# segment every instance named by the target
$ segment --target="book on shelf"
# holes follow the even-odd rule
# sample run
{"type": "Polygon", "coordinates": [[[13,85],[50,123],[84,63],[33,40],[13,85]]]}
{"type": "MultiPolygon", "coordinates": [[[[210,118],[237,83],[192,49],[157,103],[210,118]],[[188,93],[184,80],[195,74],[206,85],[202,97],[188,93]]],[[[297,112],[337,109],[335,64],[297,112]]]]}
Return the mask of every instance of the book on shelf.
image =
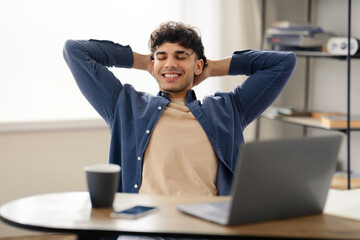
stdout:
{"type": "MultiPolygon", "coordinates": [[[[322,126],[329,128],[347,128],[348,124],[348,119],[347,115],[343,114],[344,115],[331,115],[323,116],[320,118],[320,122],[322,126]]],[[[353,128],[360,128],[360,116],[351,116],[350,119],[350,127],[353,128]]]]}
{"type": "MultiPolygon", "coordinates": [[[[272,118],[281,117],[307,117],[311,119],[318,119],[322,127],[329,128],[338,128],[342,129],[347,128],[347,114],[336,112],[331,112],[311,111],[300,108],[284,107],[271,106],[266,109],[262,115],[266,117],[272,118]]],[[[360,115],[352,115],[350,122],[350,128],[360,128],[360,115]]]]}
{"type": "Polygon", "coordinates": [[[298,46],[291,46],[279,44],[270,44],[267,48],[276,51],[291,51],[314,52],[323,52],[323,46],[302,47],[298,46]]]}
{"type": "Polygon", "coordinates": [[[334,35],[330,33],[317,33],[312,36],[304,35],[293,35],[275,34],[268,36],[267,37],[267,42],[270,46],[277,45],[289,46],[304,47],[304,48],[309,47],[320,47],[321,50],[328,42],[328,40],[334,35]]]}
{"type": "Polygon", "coordinates": [[[266,30],[266,41],[269,49],[281,51],[287,50],[308,51],[323,51],[324,46],[326,46],[328,39],[334,36],[333,34],[328,32],[324,32],[322,28],[318,26],[313,25],[309,23],[300,23],[294,22],[284,21],[275,23],[273,27],[266,30]]]}
{"type": "MultiPolygon", "coordinates": [[[[348,176],[347,178],[348,173],[345,171],[337,171],[333,176],[331,183],[331,188],[336,189],[344,190],[347,189],[348,181],[348,176]]],[[[350,175],[350,179],[351,189],[355,189],[360,188],[360,174],[351,172],[350,175]]]]}
{"type": "Polygon", "coordinates": [[[312,25],[306,24],[301,25],[300,23],[292,23],[293,25],[290,24],[287,26],[276,24],[274,24],[274,27],[270,28],[267,29],[266,33],[270,35],[275,34],[294,35],[312,35],[316,33],[320,33],[324,32],[322,28],[321,27],[312,25]]]}
{"type": "Polygon", "coordinates": [[[276,21],[278,22],[274,22],[273,25],[274,27],[285,28],[297,28],[312,27],[315,25],[309,22],[302,22],[286,21],[276,21]]]}
{"type": "Polygon", "coordinates": [[[283,116],[311,116],[311,112],[305,110],[300,108],[283,107],[271,106],[267,109],[265,110],[264,114],[270,117],[283,116]]]}
{"type": "Polygon", "coordinates": [[[346,116],[346,114],[338,112],[330,112],[318,111],[314,111],[311,113],[311,117],[315,118],[320,119],[323,117],[328,116],[346,116]]]}

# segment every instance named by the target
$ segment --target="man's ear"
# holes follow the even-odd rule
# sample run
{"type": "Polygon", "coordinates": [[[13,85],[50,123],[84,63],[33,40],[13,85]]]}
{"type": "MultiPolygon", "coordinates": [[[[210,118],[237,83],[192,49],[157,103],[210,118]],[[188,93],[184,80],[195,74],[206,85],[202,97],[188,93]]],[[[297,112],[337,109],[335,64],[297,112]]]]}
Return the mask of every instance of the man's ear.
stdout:
{"type": "Polygon", "coordinates": [[[151,74],[152,75],[154,76],[154,60],[151,60],[152,67],[151,74]]]}
{"type": "Polygon", "coordinates": [[[195,75],[200,75],[202,73],[204,65],[204,63],[203,59],[198,59],[197,61],[196,59],[195,66],[195,72],[194,70],[195,75]]]}

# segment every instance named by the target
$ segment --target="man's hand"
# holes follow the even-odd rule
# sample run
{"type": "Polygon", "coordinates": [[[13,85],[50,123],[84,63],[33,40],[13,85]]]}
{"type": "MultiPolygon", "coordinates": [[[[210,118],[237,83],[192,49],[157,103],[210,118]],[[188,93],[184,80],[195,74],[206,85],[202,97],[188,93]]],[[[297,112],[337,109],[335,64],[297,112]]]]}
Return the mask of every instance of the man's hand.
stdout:
{"type": "Polygon", "coordinates": [[[208,59],[204,68],[201,74],[195,76],[193,84],[193,86],[196,86],[209,77],[224,76],[228,75],[230,65],[231,57],[227,58],[213,61],[208,59]]]}
{"type": "Polygon", "coordinates": [[[197,86],[198,85],[203,81],[209,77],[211,76],[210,70],[211,70],[212,61],[208,59],[204,67],[202,72],[198,75],[195,75],[193,83],[193,86],[197,86]]]}
{"type": "Polygon", "coordinates": [[[146,55],[141,54],[134,52],[133,53],[133,57],[134,61],[133,64],[133,68],[141,70],[143,70],[148,71],[151,75],[152,73],[152,63],[151,56],[150,54],[146,55]]]}

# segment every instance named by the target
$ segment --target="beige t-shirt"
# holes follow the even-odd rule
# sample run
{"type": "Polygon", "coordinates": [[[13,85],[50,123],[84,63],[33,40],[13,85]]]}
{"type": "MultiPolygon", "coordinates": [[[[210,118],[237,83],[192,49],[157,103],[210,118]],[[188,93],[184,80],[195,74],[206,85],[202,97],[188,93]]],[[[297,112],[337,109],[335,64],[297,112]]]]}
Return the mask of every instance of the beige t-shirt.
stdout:
{"type": "Polygon", "coordinates": [[[209,195],[217,195],[216,180],[218,162],[217,157],[208,138],[200,124],[186,106],[184,100],[174,100],[168,104],[155,127],[144,155],[142,184],[138,193],[172,195],[188,194],[209,195]]]}

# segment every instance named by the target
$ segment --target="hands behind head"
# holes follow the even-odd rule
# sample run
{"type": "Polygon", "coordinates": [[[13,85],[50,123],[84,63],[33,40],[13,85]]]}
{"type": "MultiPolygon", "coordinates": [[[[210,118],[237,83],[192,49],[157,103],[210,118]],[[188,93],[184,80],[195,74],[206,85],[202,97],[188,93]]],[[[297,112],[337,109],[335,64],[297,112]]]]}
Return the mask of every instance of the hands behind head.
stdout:
{"type": "Polygon", "coordinates": [[[147,55],[137,53],[133,51],[133,66],[131,66],[135,69],[143,70],[148,71],[152,76],[152,64],[151,55],[149,54],[145,54],[147,55]]]}
{"type": "Polygon", "coordinates": [[[227,57],[219,60],[211,60],[207,59],[206,66],[203,70],[202,73],[194,78],[193,86],[199,85],[204,80],[209,77],[226,76],[228,75],[231,61],[231,57],[227,57]]]}
{"type": "Polygon", "coordinates": [[[199,75],[195,75],[194,79],[193,84],[194,87],[198,85],[203,81],[209,77],[211,76],[211,70],[212,64],[213,62],[211,60],[207,59],[206,64],[204,64],[203,70],[199,75]]]}

